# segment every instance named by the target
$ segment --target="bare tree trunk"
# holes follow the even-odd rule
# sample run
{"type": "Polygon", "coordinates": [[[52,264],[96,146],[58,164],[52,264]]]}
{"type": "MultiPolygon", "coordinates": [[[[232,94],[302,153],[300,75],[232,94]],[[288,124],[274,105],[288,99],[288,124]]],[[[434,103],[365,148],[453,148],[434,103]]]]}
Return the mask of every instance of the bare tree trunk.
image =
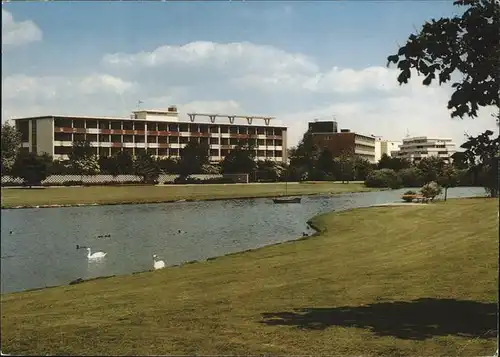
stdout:
{"type": "Polygon", "coordinates": [[[447,199],[447,192],[448,188],[446,187],[445,186],[445,190],[444,201],[448,200],[447,199]]]}

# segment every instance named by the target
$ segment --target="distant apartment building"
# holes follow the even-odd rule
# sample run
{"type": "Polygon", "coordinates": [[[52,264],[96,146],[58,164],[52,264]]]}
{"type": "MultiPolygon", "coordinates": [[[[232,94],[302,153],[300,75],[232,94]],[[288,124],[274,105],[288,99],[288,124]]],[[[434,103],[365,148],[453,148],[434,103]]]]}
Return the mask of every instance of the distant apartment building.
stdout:
{"type": "Polygon", "coordinates": [[[380,161],[381,157],[385,154],[390,157],[398,155],[399,149],[403,142],[399,141],[393,141],[383,140],[382,138],[378,137],[376,139],[375,145],[376,143],[375,150],[375,160],[376,162],[380,161]]]}
{"type": "Polygon", "coordinates": [[[30,152],[51,154],[55,159],[67,159],[75,141],[88,140],[98,156],[109,156],[121,151],[125,151],[136,157],[142,151],[158,157],[178,157],[182,148],[192,139],[209,145],[209,157],[212,162],[217,162],[223,159],[240,141],[254,143],[257,160],[270,160],[278,162],[287,162],[287,127],[273,124],[274,118],[270,117],[192,113],[187,113],[186,118],[182,119],[174,105],[165,110],[135,110],[130,117],[101,117],[62,115],[49,115],[14,119],[16,126],[22,135],[22,149],[30,152]]]}
{"type": "Polygon", "coordinates": [[[371,163],[376,163],[375,156],[375,137],[352,132],[348,129],[342,129],[338,132],[338,126],[336,121],[316,121],[309,123],[309,130],[313,136],[313,141],[321,148],[326,148],[335,156],[339,156],[344,153],[358,156],[367,160],[371,163]]]}
{"type": "Polygon", "coordinates": [[[456,152],[456,146],[450,138],[441,138],[421,136],[421,137],[404,138],[398,152],[398,157],[407,159],[413,162],[417,162],[423,158],[432,156],[441,158],[450,163],[452,160],[451,156],[456,152]]]}

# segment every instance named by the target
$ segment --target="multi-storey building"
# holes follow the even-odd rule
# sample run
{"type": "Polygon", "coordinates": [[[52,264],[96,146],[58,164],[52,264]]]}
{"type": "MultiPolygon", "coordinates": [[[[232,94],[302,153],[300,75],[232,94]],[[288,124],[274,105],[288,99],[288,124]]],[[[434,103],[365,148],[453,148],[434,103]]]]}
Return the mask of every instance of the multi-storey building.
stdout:
{"type": "Polygon", "coordinates": [[[412,161],[417,161],[417,162],[423,158],[432,156],[441,158],[448,162],[452,161],[451,157],[456,151],[456,146],[450,138],[435,138],[423,136],[419,137],[404,138],[398,152],[398,157],[408,159],[412,161]]]}
{"type": "Polygon", "coordinates": [[[17,129],[22,133],[22,148],[30,152],[47,153],[58,159],[67,159],[75,141],[88,140],[98,156],[109,156],[121,151],[126,151],[135,156],[142,152],[161,157],[178,157],[182,148],[192,139],[209,145],[209,157],[212,162],[220,161],[241,141],[254,143],[257,160],[271,160],[279,162],[286,162],[287,158],[286,142],[287,128],[280,125],[272,125],[274,118],[270,117],[188,113],[186,119],[181,119],[176,107],[172,106],[165,110],[135,110],[129,118],[117,117],[101,117],[58,115],[50,115],[15,119],[17,129]]]}
{"type": "Polygon", "coordinates": [[[355,155],[368,160],[371,163],[375,163],[375,136],[368,136],[353,132],[348,129],[341,129],[339,133],[337,130],[337,123],[334,121],[317,121],[309,123],[309,130],[313,136],[313,140],[317,146],[328,149],[334,156],[338,156],[345,154],[355,155]]]}
{"type": "Polygon", "coordinates": [[[399,141],[393,141],[383,140],[382,138],[378,137],[376,139],[375,145],[376,143],[375,152],[375,160],[376,162],[380,161],[381,157],[385,154],[390,157],[395,156],[399,155],[398,154],[399,149],[402,143],[399,141]]]}

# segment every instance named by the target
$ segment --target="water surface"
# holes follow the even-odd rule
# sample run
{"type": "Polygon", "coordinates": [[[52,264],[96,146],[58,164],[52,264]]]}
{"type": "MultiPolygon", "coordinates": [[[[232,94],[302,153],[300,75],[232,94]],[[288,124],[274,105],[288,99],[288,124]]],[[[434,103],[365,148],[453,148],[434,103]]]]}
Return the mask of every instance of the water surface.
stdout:
{"type": "MultiPolygon", "coordinates": [[[[285,204],[275,205],[270,198],[239,200],[150,204],[2,210],[1,241],[1,292],[6,293],[40,287],[67,284],[74,279],[123,274],[152,269],[152,255],[156,254],[169,265],[208,258],[299,238],[308,230],[306,221],[317,214],[398,201],[406,189],[390,191],[371,192],[325,196],[304,196],[301,204],[285,204]],[[91,247],[93,251],[103,251],[109,253],[102,262],[88,263],[85,250],[76,250],[77,244],[91,247]],[[97,238],[97,236],[111,234],[109,238],[97,238]]],[[[462,197],[483,196],[485,192],[482,188],[454,188],[448,190],[448,197],[462,197]]]]}

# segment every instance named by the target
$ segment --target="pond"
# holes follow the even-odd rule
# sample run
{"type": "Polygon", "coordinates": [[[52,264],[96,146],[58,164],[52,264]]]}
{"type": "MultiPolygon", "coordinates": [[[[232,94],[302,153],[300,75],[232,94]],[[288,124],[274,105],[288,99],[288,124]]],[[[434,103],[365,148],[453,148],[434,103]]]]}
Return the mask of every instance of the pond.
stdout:
{"type": "MultiPolygon", "coordinates": [[[[268,198],[245,200],[128,205],[2,210],[1,241],[1,293],[20,291],[34,288],[67,284],[78,278],[86,279],[100,276],[119,275],[152,269],[152,255],[157,254],[167,265],[174,265],[194,260],[200,260],[299,238],[308,230],[306,221],[318,214],[398,201],[405,189],[399,190],[324,196],[304,196],[301,204],[275,204],[268,198]],[[103,251],[108,254],[102,262],[88,262],[86,249],[76,250],[76,244],[91,247],[93,251],[103,251]]],[[[449,189],[448,198],[484,196],[485,192],[482,188],[461,188],[449,189]]]]}

